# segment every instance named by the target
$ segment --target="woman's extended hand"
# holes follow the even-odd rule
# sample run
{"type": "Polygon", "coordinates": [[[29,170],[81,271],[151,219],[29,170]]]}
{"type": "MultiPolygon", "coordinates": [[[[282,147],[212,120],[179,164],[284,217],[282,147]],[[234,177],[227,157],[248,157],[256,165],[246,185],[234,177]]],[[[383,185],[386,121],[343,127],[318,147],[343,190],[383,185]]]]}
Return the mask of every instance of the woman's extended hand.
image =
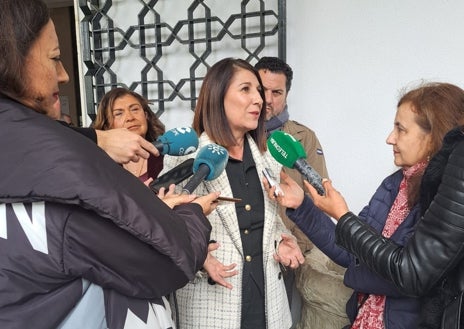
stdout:
{"type": "Polygon", "coordinates": [[[234,270],[236,264],[234,263],[229,265],[225,265],[218,261],[211,253],[219,248],[219,243],[210,243],[208,246],[208,254],[203,266],[204,270],[207,272],[211,280],[212,280],[216,283],[229,289],[231,289],[234,287],[224,279],[234,276],[238,274],[238,270],[234,270]]]}
{"type": "Polygon", "coordinates": [[[268,182],[264,177],[262,182],[265,189],[271,199],[275,199],[281,205],[287,208],[292,208],[294,209],[299,207],[303,201],[304,197],[304,192],[302,188],[288,175],[285,172],[281,171],[280,176],[280,187],[284,194],[275,195],[275,191],[276,187],[270,187],[268,182]]]}
{"type": "Polygon", "coordinates": [[[333,218],[338,221],[341,217],[349,211],[347,204],[341,193],[336,190],[329,179],[323,179],[322,183],[325,190],[325,195],[323,196],[319,195],[315,189],[308,181],[304,181],[305,186],[312,198],[314,203],[318,208],[326,213],[333,218]]]}
{"type": "Polygon", "coordinates": [[[302,264],[303,264],[305,259],[302,253],[300,248],[297,243],[296,239],[293,236],[285,234],[280,235],[282,239],[277,247],[276,253],[274,255],[274,259],[280,263],[284,266],[294,269],[298,268],[302,264]]]}
{"type": "Polygon", "coordinates": [[[159,156],[159,152],[156,148],[153,143],[149,142],[144,138],[139,135],[124,128],[116,128],[118,129],[102,130],[95,130],[97,137],[97,143],[115,162],[122,164],[132,161],[137,162],[142,158],[145,159],[149,159],[150,153],[156,156],[159,156]]]}
{"type": "Polygon", "coordinates": [[[220,192],[212,192],[208,194],[203,196],[198,197],[192,201],[192,203],[196,203],[200,205],[202,208],[205,215],[208,215],[216,208],[218,204],[217,200],[218,196],[219,198],[220,192]]]}
{"type": "Polygon", "coordinates": [[[171,184],[167,190],[163,187],[160,188],[157,195],[160,199],[172,209],[176,206],[194,201],[196,197],[196,195],[183,194],[176,194],[174,190],[175,190],[175,185],[171,184]]]}
{"type": "Polygon", "coordinates": [[[171,208],[174,208],[175,206],[187,203],[195,203],[199,204],[202,208],[205,215],[209,215],[217,206],[216,200],[220,194],[220,192],[213,192],[203,196],[198,196],[194,194],[179,194],[175,193],[175,185],[172,183],[167,191],[164,187],[159,188],[158,197],[164,202],[171,208]]]}

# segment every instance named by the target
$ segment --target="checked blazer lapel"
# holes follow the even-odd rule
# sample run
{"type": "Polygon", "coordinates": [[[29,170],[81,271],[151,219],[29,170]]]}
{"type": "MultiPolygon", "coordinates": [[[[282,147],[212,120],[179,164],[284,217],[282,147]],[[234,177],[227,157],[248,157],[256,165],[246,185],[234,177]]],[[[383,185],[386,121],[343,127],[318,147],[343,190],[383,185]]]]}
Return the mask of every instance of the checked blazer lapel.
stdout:
{"type": "MultiPolygon", "coordinates": [[[[220,218],[222,223],[227,231],[237,249],[243,257],[243,251],[241,239],[234,202],[226,202],[217,206],[216,211],[220,218]]],[[[224,170],[219,177],[211,181],[204,181],[204,185],[208,192],[219,191],[221,192],[221,196],[228,197],[233,197],[232,192],[226,171],[224,170]]],[[[206,145],[213,143],[204,132],[199,139],[199,148],[206,145]]]]}
{"type": "MultiPolygon", "coordinates": [[[[262,187],[264,195],[264,206],[265,214],[264,219],[263,242],[263,261],[265,265],[272,256],[274,248],[268,248],[270,243],[272,247],[277,237],[275,234],[276,230],[275,219],[277,212],[277,206],[275,202],[269,199],[265,191],[263,185],[262,187]]],[[[262,181],[264,168],[268,168],[274,176],[278,178],[281,170],[281,165],[276,162],[269,153],[270,152],[261,153],[252,138],[247,134],[249,143],[260,181],[262,181]]]]}
{"type": "MultiPolygon", "coordinates": [[[[243,258],[243,251],[240,233],[235,206],[234,202],[226,202],[217,206],[216,211],[220,218],[223,225],[231,238],[233,243],[243,258]]],[[[205,186],[208,191],[221,191],[221,195],[227,197],[233,197],[227,175],[224,171],[216,180],[212,181],[205,182],[205,186]]]]}
{"type": "MultiPolygon", "coordinates": [[[[268,244],[273,244],[276,238],[275,233],[275,224],[274,219],[277,212],[277,207],[275,203],[268,198],[267,194],[263,190],[264,196],[265,219],[263,237],[263,257],[265,264],[272,255],[272,248],[267,248],[268,244]]],[[[223,224],[237,249],[238,249],[243,258],[243,251],[241,239],[235,207],[234,203],[225,203],[218,206],[216,210],[223,224]]],[[[263,177],[262,171],[268,167],[274,175],[278,177],[281,167],[270,155],[267,151],[262,155],[251,136],[247,135],[248,140],[260,181],[263,177]]],[[[218,178],[212,181],[205,181],[204,185],[209,192],[216,191],[221,191],[221,195],[227,197],[233,197],[226,171],[224,171],[218,178]]],[[[212,143],[206,134],[202,134],[199,141],[200,147],[212,143]]]]}

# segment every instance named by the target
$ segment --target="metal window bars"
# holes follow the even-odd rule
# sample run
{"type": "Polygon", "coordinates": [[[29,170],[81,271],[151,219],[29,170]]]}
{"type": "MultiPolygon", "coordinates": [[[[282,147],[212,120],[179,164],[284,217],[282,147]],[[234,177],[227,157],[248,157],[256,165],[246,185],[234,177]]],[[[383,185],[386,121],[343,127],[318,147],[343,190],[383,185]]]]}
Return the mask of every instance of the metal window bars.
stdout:
{"type": "Polygon", "coordinates": [[[84,83],[87,113],[93,121],[95,117],[97,105],[102,96],[111,88],[122,86],[138,92],[157,107],[156,114],[160,116],[171,108],[182,108],[193,111],[202,80],[208,68],[218,60],[225,57],[240,57],[252,63],[263,56],[277,56],[285,60],[286,36],[286,0],[230,0],[197,0],[191,1],[169,0],[133,0],[129,1],[117,0],[79,0],[80,16],[80,28],[83,62],[85,66],[84,83]]]}

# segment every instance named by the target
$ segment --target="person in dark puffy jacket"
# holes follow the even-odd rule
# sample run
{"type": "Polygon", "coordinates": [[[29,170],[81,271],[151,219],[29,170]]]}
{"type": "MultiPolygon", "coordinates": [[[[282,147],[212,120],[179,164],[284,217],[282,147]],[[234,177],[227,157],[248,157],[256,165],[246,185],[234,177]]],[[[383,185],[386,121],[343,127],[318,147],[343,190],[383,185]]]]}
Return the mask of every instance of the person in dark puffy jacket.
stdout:
{"type": "MultiPolygon", "coordinates": [[[[368,204],[359,214],[359,219],[372,230],[401,246],[405,245],[414,231],[414,227],[420,216],[419,193],[422,174],[429,160],[440,148],[443,137],[448,130],[464,122],[464,91],[458,87],[447,83],[430,83],[410,91],[400,99],[392,133],[387,137],[387,143],[393,146],[395,164],[403,168],[385,179],[368,204]]],[[[309,197],[303,197],[303,192],[287,175],[282,175],[285,196],[276,198],[284,205],[295,209],[287,213],[316,245],[336,262],[347,268],[344,281],[346,285],[353,288],[355,292],[347,304],[347,312],[352,323],[350,328],[415,328],[419,324],[420,300],[409,296],[402,290],[380,276],[344,249],[335,244],[335,225],[328,216],[318,209],[309,197]]]]}
{"type": "Polygon", "coordinates": [[[315,191],[309,187],[311,193],[315,199],[316,205],[338,220],[336,231],[336,240],[339,245],[352,253],[363,263],[384,278],[391,281],[405,294],[412,296],[421,296],[421,321],[417,328],[426,329],[464,329],[464,321],[462,314],[464,283],[464,254],[463,250],[464,240],[464,166],[464,126],[452,130],[445,138],[443,149],[431,160],[425,172],[421,188],[421,208],[424,215],[415,228],[414,234],[406,245],[402,246],[380,235],[367,226],[356,216],[350,212],[341,194],[334,189],[330,181],[325,181],[326,197],[315,196],[315,191]]]}
{"type": "Polygon", "coordinates": [[[0,191],[0,328],[169,328],[173,327],[167,303],[162,297],[188,283],[205,262],[211,226],[206,217],[215,207],[212,203],[219,194],[214,193],[194,199],[187,195],[186,202],[171,209],[135,177],[115,162],[91,140],[57,122],[60,114],[59,85],[68,81],[68,76],[61,63],[58,39],[46,5],[40,0],[2,0],[0,4],[0,128],[0,148],[2,153],[0,191]]]}

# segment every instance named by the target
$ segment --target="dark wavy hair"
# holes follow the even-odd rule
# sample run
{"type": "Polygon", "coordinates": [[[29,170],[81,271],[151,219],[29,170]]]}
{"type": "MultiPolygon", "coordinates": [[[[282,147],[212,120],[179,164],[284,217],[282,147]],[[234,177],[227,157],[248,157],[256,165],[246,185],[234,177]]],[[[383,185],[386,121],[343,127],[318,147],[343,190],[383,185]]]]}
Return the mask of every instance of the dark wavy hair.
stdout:
{"type": "Polygon", "coordinates": [[[203,81],[195,109],[193,121],[193,127],[199,136],[204,131],[213,142],[225,147],[234,146],[236,142],[231,130],[225,113],[224,102],[226,92],[234,75],[237,70],[242,69],[252,72],[256,77],[261,87],[259,91],[263,102],[257,128],[249,132],[261,152],[266,151],[266,137],[264,123],[266,114],[263,88],[261,79],[256,69],[250,64],[243,59],[225,58],[214,64],[208,71],[203,81]]]}
{"type": "Polygon", "coordinates": [[[0,0],[0,95],[6,96],[17,99],[22,98],[26,93],[24,70],[26,58],[33,44],[36,40],[44,27],[50,20],[50,16],[48,8],[44,2],[40,0],[0,0]]]}
{"type": "Polygon", "coordinates": [[[104,95],[99,104],[96,117],[92,125],[93,128],[101,130],[108,130],[110,129],[113,105],[116,100],[127,95],[134,97],[141,105],[147,117],[147,132],[145,138],[149,141],[154,141],[165,132],[165,126],[152,111],[147,100],[139,94],[126,88],[119,87],[111,90],[104,95]]]}
{"type": "Polygon", "coordinates": [[[293,76],[293,71],[291,67],[285,62],[277,57],[261,57],[255,65],[255,69],[260,70],[268,70],[273,73],[280,73],[285,74],[286,78],[286,88],[287,94],[291,88],[293,76]]]}

